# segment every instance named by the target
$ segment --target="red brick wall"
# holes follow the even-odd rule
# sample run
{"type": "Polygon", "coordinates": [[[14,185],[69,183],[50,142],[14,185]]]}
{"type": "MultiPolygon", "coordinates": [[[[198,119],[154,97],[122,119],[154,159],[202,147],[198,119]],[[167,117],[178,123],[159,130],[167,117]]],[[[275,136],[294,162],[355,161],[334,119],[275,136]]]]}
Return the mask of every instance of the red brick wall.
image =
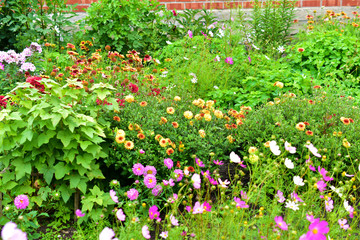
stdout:
{"type": "MultiPolygon", "coordinates": [[[[232,8],[236,7],[240,5],[244,8],[251,8],[252,6],[251,0],[245,0],[241,1],[237,0],[158,0],[163,4],[170,10],[175,9],[179,10],[190,9],[200,9],[204,8],[209,9],[225,9],[232,8]]],[[[360,0],[300,0],[296,2],[298,7],[303,7],[340,6],[360,6],[360,0]]],[[[78,5],[77,7],[79,11],[84,11],[92,2],[96,2],[98,0],[68,0],[68,4],[72,4],[77,3],[78,5]]]]}

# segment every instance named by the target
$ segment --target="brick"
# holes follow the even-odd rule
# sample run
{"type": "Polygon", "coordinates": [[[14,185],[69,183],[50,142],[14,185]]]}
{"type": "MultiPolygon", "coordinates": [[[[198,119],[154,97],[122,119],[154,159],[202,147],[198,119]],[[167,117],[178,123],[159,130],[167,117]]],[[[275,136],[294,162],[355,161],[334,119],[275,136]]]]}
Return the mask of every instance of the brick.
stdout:
{"type": "Polygon", "coordinates": [[[168,3],[169,2],[173,3],[177,0],[162,0],[158,2],[164,3],[168,3]]]}
{"type": "Polygon", "coordinates": [[[203,7],[203,3],[186,3],[185,6],[186,9],[202,9],[203,7]]]}
{"type": "Polygon", "coordinates": [[[86,10],[89,6],[90,5],[77,5],[75,8],[74,12],[85,12],[86,10]]]}
{"type": "Polygon", "coordinates": [[[243,2],[243,8],[253,8],[253,2],[243,2]]]}
{"type": "Polygon", "coordinates": [[[323,6],[340,6],[340,0],[323,0],[322,3],[323,6]]]}
{"type": "Polygon", "coordinates": [[[302,3],[302,7],[320,7],[320,0],[313,0],[309,1],[303,1],[302,3]]]}
{"type": "Polygon", "coordinates": [[[359,6],[360,4],[360,0],[343,0],[342,2],[342,6],[359,6]]]}
{"type": "Polygon", "coordinates": [[[225,2],[224,4],[224,8],[227,9],[231,9],[239,7],[242,7],[242,2],[225,2]]]}
{"type": "Polygon", "coordinates": [[[184,10],[184,4],[182,3],[169,3],[167,4],[166,5],[167,9],[170,10],[176,9],[177,10],[184,10]]]}
{"type": "Polygon", "coordinates": [[[205,8],[208,9],[223,9],[224,7],[224,3],[205,3],[205,8]]]}

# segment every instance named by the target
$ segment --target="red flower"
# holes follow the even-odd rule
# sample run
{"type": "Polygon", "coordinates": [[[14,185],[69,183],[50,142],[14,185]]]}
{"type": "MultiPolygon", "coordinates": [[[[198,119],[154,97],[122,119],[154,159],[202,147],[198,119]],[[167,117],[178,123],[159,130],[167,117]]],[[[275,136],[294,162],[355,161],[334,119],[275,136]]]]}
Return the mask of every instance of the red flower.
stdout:
{"type": "Polygon", "coordinates": [[[135,84],[130,83],[128,86],[128,87],[132,93],[137,93],[139,89],[137,85],[135,84]]]}
{"type": "Polygon", "coordinates": [[[7,104],[7,102],[5,96],[0,96],[0,111],[2,108],[6,108],[7,104]]]}
{"type": "Polygon", "coordinates": [[[181,167],[180,162],[181,161],[177,161],[176,167],[179,168],[181,167]]]}
{"type": "Polygon", "coordinates": [[[42,78],[40,77],[34,76],[32,77],[28,77],[26,80],[26,82],[30,83],[33,87],[37,89],[42,93],[44,93],[45,86],[37,81],[42,80],[42,78]]]}

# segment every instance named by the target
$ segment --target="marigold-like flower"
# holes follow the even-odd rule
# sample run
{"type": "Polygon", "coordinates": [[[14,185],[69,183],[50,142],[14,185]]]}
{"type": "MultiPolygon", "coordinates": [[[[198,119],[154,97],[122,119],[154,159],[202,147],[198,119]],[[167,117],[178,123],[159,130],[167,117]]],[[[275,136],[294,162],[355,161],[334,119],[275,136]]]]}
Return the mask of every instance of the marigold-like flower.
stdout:
{"type": "Polygon", "coordinates": [[[227,135],[227,138],[230,144],[231,143],[232,143],[236,140],[231,136],[233,135],[229,135],[228,137],[227,135]]]}
{"type": "Polygon", "coordinates": [[[304,131],[305,129],[305,123],[301,122],[300,122],[296,125],[296,129],[301,130],[299,131],[304,131]]]}
{"type": "Polygon", "coordinates": [[[131,150],[134,148],[134,143],[131,141],[125,141],[124,145],[126,149],[131,150]]]}
{"type": "Polygon", "coordinates": [[[268,142],[264,143],[264,146],[268,148],[270,147],[270,141],[266,141],[268,142]]]}
{"type": "Polygon", "coordinates": [[[180,125],[176,122],[172,122],[172,124],[174,128],[178,128],[179,126],[180,125]]]}
{"type": "Polygon", "coordinates": [[[172,148],[168,148],[166,151],[167,155],[170,155],[174,153],[174,150],[172,148]]]}
{"type": "Polygon", "coordinates": [[[343,146],[346,148],[350,148],[351,144],[348,142],[346,138],[344,138],[343,141],[343,146]]]}
{"type": "Polygon", "coordinates": [[[285,87],[283,86],[285,85],[281,82],[277,81],[274,83],[274,86],[281,88],[285,87]]]}
{"type": "Polygon", "coordinates": [[[160,146],[162,147],[166,147],[168,143],[168,141],[166,139],[162,138],[161,138],[159,142],[160,146]]]}
{"type": "Polygon", "coordinates": [[[211,118],[211,114],[204,114],[204,117],[205,121],[211,121],[212,117],[211,118]]]}
{"type": "Polygon", "coordinates": [[[145,139],[145,135],[142,133],[140,133],[136,136],[141,140],[145,139]]]}
{"type": "Polygon", "coordinates": [[[309,130],[305,132],[307,134],[305,135],[313,136],[313,132],[309,130]]]}
{"type": "Polygon", "coordinates": [[[158,133],[155,137],[155,140],[158,141],[162,138],[164,138],[159,134],[158,133]]]}
{"type": "Polygon", "coordinates": [[[166,124],[168,120],[164,117],[161,117],[161,118],[160,122],[165,124],[165,122],[166,124]]]}
{"type": "Polygon", "coordinates": [[[349,125],[350,123],[350,119],[349,118],[341,117],[340,119],[345,125],[349,125]]]}
{"type": "Polygon", "coordinates": [[[304,52],[304,48],[298,48],[298,52],[301,52],[299,53],[304,52]]]}
{"type": "Polygon", "coordinates": [[[214,113],[215,117],[219,118],[219,119],[223,118],[223,114],[222,111],[218,110],[215,110],[214,113]]]}
{"type": "Polygon", "coordinates": [[[316,89],[320,89],[323,88],[319,85],[316,85],[312,88],[316,89]]]}
{"type": "Polygon", "coordinates": [[[120,144],[125,142],[125,136],[121,135],[117,135],[116,134],[115,141],[120,144]]]}
{"type": "Polygon", "coordinates": [[[114,120],[119,122],[120,121],[120,117],[116,116],[114,116],[113,119],[114,120]]]}
{"type": "Polygon", "coordinates": [[[175,96],[174,99],[174,101],[181,101],[181,98],[179,96],[175,96]]]}
{"type": "Polygon", "coordinates": [[[146,101],[142,101],[141,103],[140,101],[140,106],[144,107],[147,106],[147,102],[146,101]]]}
{"type": "Polygon", "coordinates": [[[130,95],[126,95],[128,96],[125,96],[125,101],[129,103],[134,102],[135,101],[134,96],[130,95]]]}
{"type": "Polygon", "coordinates": [[[173,107],[168,107],[166,111],[167,111],[168,114],[174,114],[175,110],[173,107]]]}
{"type": "Polygon", "coordinates": [[[204,130],[202,129],[199,130],[200,137],[205,138],[206,134],[204,130]]]}
{"type": "Polygon", "coordinates": [[[133,125],[131,123],[128,125],[128,128],[131,132],[134,128],[133,125]]]}

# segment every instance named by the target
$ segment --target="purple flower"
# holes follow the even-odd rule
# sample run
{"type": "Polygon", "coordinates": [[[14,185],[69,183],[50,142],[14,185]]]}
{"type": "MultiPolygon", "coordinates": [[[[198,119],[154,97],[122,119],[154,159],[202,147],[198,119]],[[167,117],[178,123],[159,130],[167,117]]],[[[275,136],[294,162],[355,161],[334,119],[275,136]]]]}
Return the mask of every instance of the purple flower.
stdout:
{"type": "Polygon", "coordinates": [[[294,199],[295,202],[303,202],[303,200],[299,197],[298,196],[296,192],[294,190],[292,194],[291,192],[291,198],[294,199]]]}
{"type": "Polygon", "coordinates": [[[21,195],[17,196],[14,200],[14,205],[15,205],[17,209],[26,209],[26,208],[29,204],[29,199],[27,195],[21,195]]]}
{"type": "Polygon", "coordinates": [[[149,218],[152,219],[158,219],[160,215],[160,213],[158,211],[158,207],[155,205],[153,205],[153,206],[149,208],[149,218]]]}
{"type": "Polygon", "coordinates": [[[247,193],[241,190],[241,194],[240,192],[241,196],[241,197],[243,200],[247,200],[248,198],[247,193]]]}
{"type": "Polygon", "coordinates": [[[281,216],[275,216],[275,218],[274,219],[277,225],[276,226],[283,230],[288,230],[288,226],[281,216]]]}
{"type": "Polygon", "coordinates": [[[209,182],[213,185],[218,185],[218,182],[213,178],[209,176],[208,178],[209,182]]]}
{"type": "Polygon", "coordinates": [[[248,57],[249,63],[251,63],[251,59],[250,56],[248,57]]]}
{"type": "Polygon", "coordinates": [[[216,165],[223,165],[224,163],[223,162],[218,160],[214,160],[213,163],[216,165]]]}
{"type": "Polygon", "coordinates": [[[178,182],[182,180],[183,176],[183,171],[180,169],[175,169],[174,172],[176,181],[178,182]]]}
{"type": "Polygon", "coordinates": [[[321,181],[323,180],[319,181],[316,183],[316,187],[318,188],[320,192],[324,192],[322,191],[326,190],[326,188],[327,184],[323,181],[321,181]]]}
{"type": "Polygon", "coordinates": [[[193,34],[191,30],[188,30],[188,34],[190,38],[193,38],[193,34]]]}
{"type": "Polygon", "coordinates": [[[134,164],[132,169],[133,173],[137,176],[139,176],[143,175],[144,171],[144,166],[142,164],[138,163],[136,164],[134,164]]]}
{"type": "Polygon", "coordinates": [[[191,210],[191,206],[186,206],[185,209],[190,213],[192,209],[191,210]]]}
{"type": "Polygon", "coordinates": [[[150,174],[146,175],[144,179],[144,183],[147,188],[154,188],[157,182],[156,179],[157,178],[153,175],[150,174]]]}
{"type": "Polygon", "coordinates": [[[314,166],[310,165],[309,164],[309,169],[312,171],[316,171],[316,168],[314,166]]]}
{"type": "Polygon", "coordinates": [[[173,167],[173,163],[172,159],[168,158],[165,158],[164,161],[164,165],[169,169],[171,169],[173,167]]]}
{"type": "Polygon", "coordinates": [[[142,149],[140,149],[139,152],[141,154],[145,154],[145,151],[142,149]]]}
{"type": "Polygon", "coordinates": [[[203,204],[199,204],[201,203],[197,201],[194,206],[193,210],[193,214],[196,214],[203,213],[204,209],[203,204]]]}
{"type": "Polygon", "coordinates": [[[205,167],[204,163],[198,158],[195,158],[196,164],[200,167],[205,167]]]}
{"type": "Polygon", "coordinates": [[[152,190],[152,194],[155,196],[157,196],[162,192],[162,188],[161,185],[156,185],[152,190]]]}
{"type": "Polygon", "coordinates": [[[133,188],[128,191],[127,192],[127,197],[131,200],[136,200],[138,198],[139,194],[139,192],[135,189],[133,188]]]}
{"type": "Polygon", "coordinates": [[[234,197],[234,201],[237,203],[236,206],[238,208],[249,208],[249,205],[246,204],[246,202],[241,200],[240,198],[234,197]]]}
{"type": "Polygon", "coordinates": [[[77,209],[75,212],[76,216],[79,217],[84,217],[85,215],[85,213],[82,213],[80,209],[77,209]]]}
{"type": "Polygon", "coordinates": [[[19,229],[18,229],[16,224],[12,222],[7,222],[2,229],[1,234],[2,239],[10,239],[23,240],[27,240],[27,234],[19,229]]]}
{"type": "Polygon", "coordinates": [[[146,166],[144,169],[144,174],[143,172],[144,176],[145,176],[149,174],[155,176],[157,172],[156,168],[153,166],[146,166]]]}
{"type": "Polygon", "coordinates": [[[306,218],[310,223],[313,223],[315,220],[313,215],[308,215],[307,213],[306,218]]]}
{"type": "Polygon", "coordinates": [[[208,203],[206,201],[203,203],[203,207],[204,211],[212,212],[211,211],[212,206],[208,203]]]}
{"type": "Polygon", "coordinates": [[[284,196],[283,197],[283,192],[282,192],[279,190],[278,189],[277,194],[278,202],[282,203],[286,200],[284,196]]]}
{"type": "Polygon", "coordinates": [[[208,169],[206,172],[201,171],[201,173],[204,177],[209,178],[210,177],[210,173],[208,169]]]}
{"type": "Polygon", "coordinates": [[[225,60],[225,62],[231,65],[234,63],[232,58],[231,57],[227,57],[225,60]]]}
{"type": "Polygon", "coordinates": [[[116,203],[120,202],[118,201],[118,197],[116,196],[116,192],[115,191],[111,189],[109,193],[112,200],[116,203]]]}
{"type": "Polygon", "coordinates": [[[117,218],[121,221],[125,221],[126,216],[125,215],[122,209],[121,208],[117,210],[116,214],[117,218]]]}

